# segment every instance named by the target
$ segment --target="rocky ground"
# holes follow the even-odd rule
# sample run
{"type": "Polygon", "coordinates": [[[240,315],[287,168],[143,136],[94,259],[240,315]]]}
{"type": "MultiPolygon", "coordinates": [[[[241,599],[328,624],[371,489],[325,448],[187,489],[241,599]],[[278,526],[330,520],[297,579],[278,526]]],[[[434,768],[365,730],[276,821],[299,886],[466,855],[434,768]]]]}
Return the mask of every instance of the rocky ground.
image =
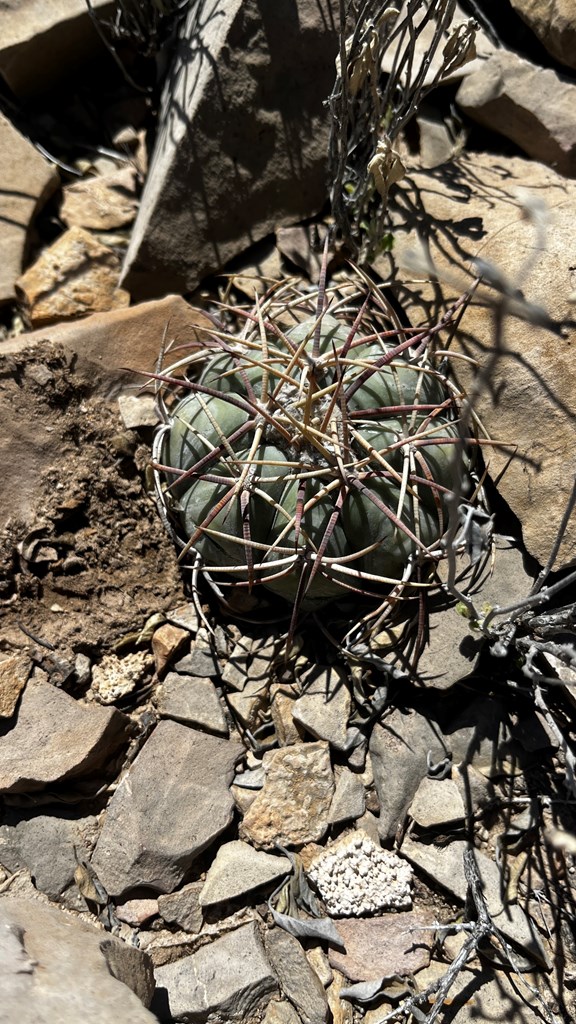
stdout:
{"type": "MultiPolygon", "coordinates": [[[[94,2],[93,19],[79,0],[49,6],[17,0],[0,9],[1,462],[0,647],[0,995],[6,1021],[136,1021],[291,1024],[382,1024],[386,1020],[564,1022],[576,1011],[574,644],[574,585],[525,610],[506,648],[504,632],[484,635],[454,601],[430,602],[426,649],[412,671],[390,671],[390,634],[346,655],[332,641],[358,618],[358,608],[336,606],[302,619],[290,658],[285,649],[290,608],[259,594],[230,610],[203,587],[197,597],[149,493],[150,446],[158,418],[151,386],[139,388],[164,346],[201,342],[219,301],[249,303],[280,278],[294,277],[305,290],[317,279],[329,212],[326,176],[330,121],[324,101],[332,88],[338,41],[335,3],[299,0],[291,13],[237,0],[148,9],[94,2]]],[[[485,491],[495,530],[491,558],[473,600],[482,612],[523,602],[546,564],[551,588],[574,569],[576,536],[570,502],[574,479],[574,211],[576,204],[576,18],[568,4],[515,0],[488,18],[471,3],[459,15],[482,20],[476,59],[431,93],[401,141],[406,175],[390,195],[387,226],[394,245],[372,261],[372,272],[415,325],[437,322],[470,282],[471,259],[483,260],[485,280],[451,340],[452,369],[491,439],[485,491]],[[497,294],[512,312],[499,335],[497,294]]],[[[345,276],[344,252],[336,251],[332,269],[345,276]]]]}

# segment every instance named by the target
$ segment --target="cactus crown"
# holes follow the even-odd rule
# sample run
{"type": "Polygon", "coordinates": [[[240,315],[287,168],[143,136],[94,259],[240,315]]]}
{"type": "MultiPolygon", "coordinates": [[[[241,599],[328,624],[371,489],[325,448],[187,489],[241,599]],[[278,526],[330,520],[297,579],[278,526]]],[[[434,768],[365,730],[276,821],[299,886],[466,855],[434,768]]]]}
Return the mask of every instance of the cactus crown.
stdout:
{"type": "Polygon", "coordinates": [[[165,421],[156,445],[157,489],[187,553],[192,547],[207,577],[249,588],[261,584],[303,609],[313,609],[344,595],[377,596],[399,584],[426,578],[419,568],[440,558],[456,458],[463,459],[455,388],[435,367],[433,341],[443,324],[423,331],[403,328],[378,288],[358,269],[353,283],[304,293],[292,282],[283,282],[252,309],[225,307],[204,348],[195,350],[158,376],[165,421]]]}

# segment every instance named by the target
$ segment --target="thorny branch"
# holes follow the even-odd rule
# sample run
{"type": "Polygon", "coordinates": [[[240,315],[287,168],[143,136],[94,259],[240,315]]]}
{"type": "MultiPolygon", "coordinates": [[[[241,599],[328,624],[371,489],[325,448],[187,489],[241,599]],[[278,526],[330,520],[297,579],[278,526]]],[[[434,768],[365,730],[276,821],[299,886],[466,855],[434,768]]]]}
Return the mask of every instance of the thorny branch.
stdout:
{"type": "Polygon", "coordinates": [[[399,0],[393,0],[388,6],[374,0],[340,0],[340,43],[335,84],[328,102],[332,118],[329,156],[333,214],[343,240],[356,257],[369,261],[388,244],[384,224],[389,190],[404,176],[405,170],[397,145],[401,133],[419,108],[424,96],[475,55],[474,43],[476,24],[472,19],[452,28],[456,0],[409,0],[402,7],[399,0]],[[441,48],[440,61],[436,71],[431,67],[441,48]]]}
{"type": "Polygon", "coordinates": [[[442,977],[428,986],[424,991],[407,996],[395,1009],[380,1019],[380,1024],[407,1018],[411,1016],[420,1024],[434,1024],[444,1007],[445,1001],[460,972],[469,960],[477,954],[481,945],[488,939],[494,939],[499,943],[511,967],[532,997],[538,1000],[543,1015],[548,1024],[560,1024],[558,1019],[546,1004],[540,992],[525,980],[515,963],[514,953],[492,921],[484,898],[482,882],[478,870],[473,849],[469,849],[464,852],[464,871],[468,886],[468,896],[476,917],[473,923],[462,928],[469,932],[459,952],[442,977]],[[421,1006],[431,1001],[432,997],[434,1001],[428,1015],[422,1011],[421,1006]]]}

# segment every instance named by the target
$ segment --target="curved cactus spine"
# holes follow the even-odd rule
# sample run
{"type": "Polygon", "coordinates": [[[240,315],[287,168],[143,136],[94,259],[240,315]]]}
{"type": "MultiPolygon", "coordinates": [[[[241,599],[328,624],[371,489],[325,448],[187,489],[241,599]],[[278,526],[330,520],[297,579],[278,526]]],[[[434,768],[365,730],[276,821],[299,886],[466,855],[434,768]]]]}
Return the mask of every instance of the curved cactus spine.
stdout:
{"type": "Polygon", "coordinates": [[[408,584],[416,591],[429,585],[422,567],[439,561],[452,493],[454,459],[462,460],[465,440],[459,431],[458,391],[434,365],[434,341],[450,318],[426,330],[403,328],[378,289],[363,272],[356,271],[353,286],[319,286],[317,293],[304,294],[292,283],[279,284],[250,310],[223,307],[222,318],[233,327],[216,322],[207,344],[156,375],[167,422],[158,436],[155,451],[157,493],[179,537],[183,557],[194,549],[209,580],[226,580],[248,590],[259,584],[294,603],[295,609],[313,609],[344,595],[382,596],[384,590],[408,584]]]}

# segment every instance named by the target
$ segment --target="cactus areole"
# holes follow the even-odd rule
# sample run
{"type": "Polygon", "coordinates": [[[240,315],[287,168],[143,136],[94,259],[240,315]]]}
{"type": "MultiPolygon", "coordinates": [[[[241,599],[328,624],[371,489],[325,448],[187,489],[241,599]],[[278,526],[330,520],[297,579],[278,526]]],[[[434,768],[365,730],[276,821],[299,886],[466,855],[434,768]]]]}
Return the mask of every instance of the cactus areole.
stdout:
{"type": "Polygon", "coordinates": [[[248,588],[262,586],[304,609],[313,609],[335,599],[355,594],[377,595],[414,575],[414,567],[438,559],[447,525],[447,504],[453,484],[455,458],[463,459],[454,391],[430,358],[426,333],[405,332],[393,318],[378,290],[371,286],[368,297],[356,294],[356,304],[327,289],[323,310],[316,312],[313,297],[290,293],[284,300],[277,294],[243,315],[239,330],[216,326],[205,348],[178,362],[160,377],[162,395],[171,394],[156,448],[157,489],[186,554],[192,552],[208,579],[248,588]]]}

